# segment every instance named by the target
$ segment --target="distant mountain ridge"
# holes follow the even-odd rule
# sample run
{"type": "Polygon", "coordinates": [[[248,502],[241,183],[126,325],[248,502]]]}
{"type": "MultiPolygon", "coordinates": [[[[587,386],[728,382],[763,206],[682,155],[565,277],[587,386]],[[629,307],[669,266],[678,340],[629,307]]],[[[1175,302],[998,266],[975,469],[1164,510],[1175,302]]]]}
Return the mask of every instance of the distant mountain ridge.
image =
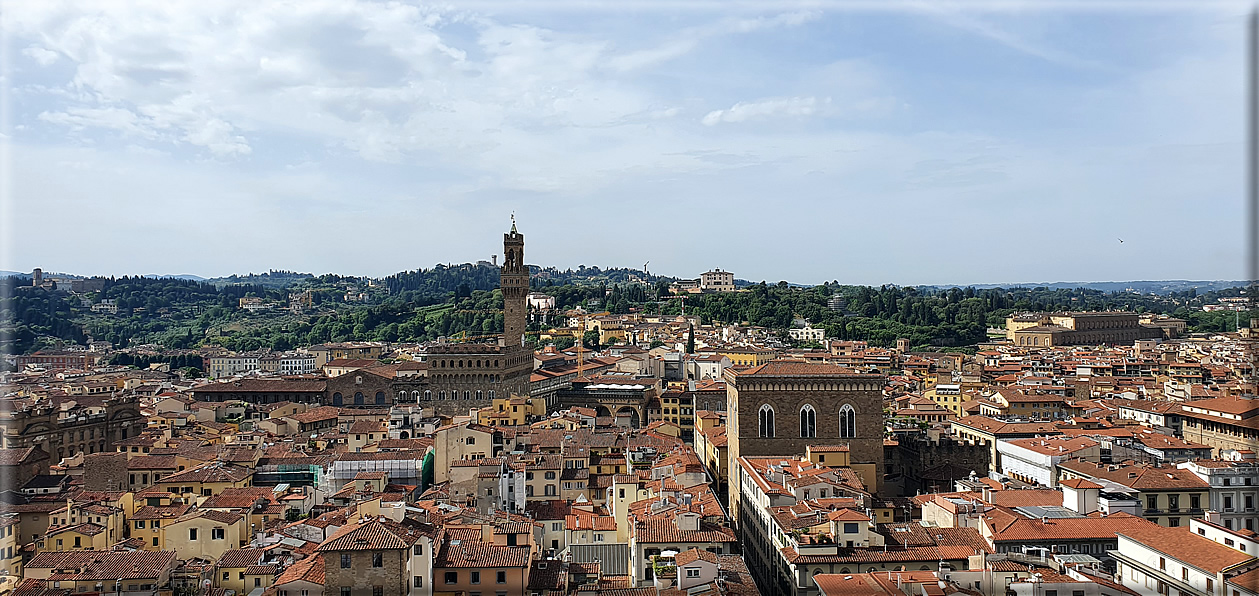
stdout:
{"type": "MultiPolygon", "coordinates": [[[[1239,280],[1135,280],[1129,281],[1058,282],[1034,282],[971,284],[907,284],[915,287],[940,290],[971,287],[977,289],[1006,288],[1028,288],[1071,289],[1082,288],[1107,292],[1133,292],[1162,295],[1195,289],[1201,293],[1248,286],[1250,282],[1239,280]]],[[[177,279],[211,283],[217,285],[252,283],[269,287],[282,288],[297,282],[316,277],[312,274],[273,270],[266,273],[235,274],[228,276],[207,278],[191,274],[145,274],[139,277],[162,279],[177,279]]],[[[632,276],[648,277],[646,273],[636,269],[618,268],[581,267],[562,271],[555,268],[530,265],[535,276],[557,283],[582,282],[624,283],[632,276]]],[[[31,272],[0,271],[0,277],[13,276],[24,279],[31,279],[31,272]]],[[[91,277],[67,273],[43,272],[46,277],[82,278],[91,277]]],[[[653,274],[649,277],[654,281],[676,281],[676,277],[653,274]]],[[[734,283],[741,288],[761,283],[737,278],[734,283]]],[[[801,284],[789,282],[792,287],[812,287],[819,284],[801,284]]],[[[490,265],[483,262],[463,264],[472,267],[490,265]]],[[[445,267],[458,267],[461,265],[450,264],[445,267]]],[[[398,272],[395,276],[411,272],[398,272]]],[[[896,287],[901,284],[885,284],[896,287]]]]}
{"type": "Polygon", "coordinates": [[[1023,287],[1028,288],[1045,287],[1051,289],[1069,289],[1082,288],[1110,292],[1121,292],[1130,291],[1163,295],[1195,289],[1201,292],[1217,291],[1247,285],[1251,282],[1236,280],[1142,280],[1140,281],[1077,282],[1035,282],[992,284],[964,284],[918,286],[940,289],[972,287],[978,289],[1023,287]]]}

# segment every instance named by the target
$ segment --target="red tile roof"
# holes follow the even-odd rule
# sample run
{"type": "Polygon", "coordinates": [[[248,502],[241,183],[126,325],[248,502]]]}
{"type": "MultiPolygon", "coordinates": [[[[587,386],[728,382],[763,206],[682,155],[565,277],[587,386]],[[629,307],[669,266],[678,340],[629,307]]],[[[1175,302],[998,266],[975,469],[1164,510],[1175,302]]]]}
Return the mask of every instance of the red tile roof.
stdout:
{"type": "Polygon", "coordinates": [[[318,549],[319,552],[352,550],[409,549],[423,533],[419,528],[394,522],[383,518],[379,518],[356,524],[348,525],[340,529],[321,544],[318,549]]]}
{"type": "Polygon", "coordinates": [[[129,552],[107,551],[40,552],[25,565],[25,569],[82,569],[81,573],[52,573],[48,579],[52,581],[114,581],[120,579],[142,579],[157,578],[166,570],[174,567],[176,553],[172,551],[133,551],[129,552]]]}
{"type": "Polygon", "coordinates": [[[1206,538],[1194,534],[1189,527],[1168,528],[1152,524],[1120,530],[1118,534],[1144,545],[1149,548],[1202,570],[1211,574],[1217,574],[1227,569],[1256,560],[1255,556],[1230,548],[1206,538]]]}
{"type": "Polygon", "coordinates": [[[860,373],[852,369],[832,364],[803,362],[796,360],[775,360],[744,370],[735,372],[736,378],[743,378],[759,376],[770,377],[819,376],[851,377],[869,379],[881,379],[882,375],[873,375],[860,373]]]}
{"type": "Polygon", "coordinates": [[[320,555],[312,555],[298,561],[284,570],[276,579],[275,586],[296,581],[304,581],[316,584],[323,584],[325,580],[324,558],[320,555]]]}
{"type": "Polygon", "coordinates": [[[442,548],[440,553],[433,563],[434,568],[482,568],[505,567],[526,567],[530,564],[531,556],[531,548],[527,546],[498,546],[482,543],[470,543],[461,541],[458,545],[448,544],[442,548]]]}

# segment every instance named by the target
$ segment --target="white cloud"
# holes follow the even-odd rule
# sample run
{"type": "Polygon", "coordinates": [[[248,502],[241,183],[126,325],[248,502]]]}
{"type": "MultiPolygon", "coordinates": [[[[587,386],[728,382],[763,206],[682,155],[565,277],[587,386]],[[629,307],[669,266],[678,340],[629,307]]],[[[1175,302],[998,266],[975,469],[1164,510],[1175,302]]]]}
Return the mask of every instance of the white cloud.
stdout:
{"type": "MultiPolygon", "coordinates": [[[[17,2],[8,4],[3,34],[12,48],[35,48],[61,56],[44,71],[23,67],[5,82],[15,96],[13,145],[24,148],[13,181],[19,221],[59,221],[68,232],[107,229],[118,251],[88,255],[71,242],[54,247],[12,234],[24,269],[59,259],[57,269],[96,272],[154,271],[216,273],[251,267],[380,274],[434,262],[480,258],[494,249],[493,238],[467,232],[514,208],[537,219],[530,244],[536,262],[561,265],[661,263],[661,273],[687,275],[729,257],[721,242],[690,246],[669,226],[644,226],[633,241],[606,243],[606,230],[581,224],[592,213],[668,214],[748,235],[789,228],[811,237],[834,235],[834,218],[877,219],[890,207],[935,222],[962,239],[1036,219],[1046,207],[1108,209],[1095,225],[1158,226],[1151,218],[1192,220],[1194,212],[1175,206],[1178,195],[1222,203],[1240,170],[1215,152],[1195,157],[1201,171],[1185,177],[1183,159],[1129,146],[1080,151],[1109,143],[1226,144],[1239,126],[1229,106],[1242,95],[1214,84],[1240,67],[1220,57],[1242,54],[1217,48],[1151,75],[1145,61],[1120,80],[1072,80],[1047,88],[1045,102],[1087,124],[1035,138],[1034,119],[1012,125],[1005,92],[982,73],[919,71],[919,52],[950,50],[891,40],[876,54],[848,42],[845,23],[791,30],[818,17],[814,12],[727,18],[693,14],[623,27],[619,21],[516,20],[394,3],[323,0],[277,3],[237,0],[195,4],[17,2]],[[371,229],[377,241],[347,252],[309,246],[306,229],[371,229]],[[933,97],[931,80],[960,75],[974,96],[933,97]],[[222,198],[241,225],[190,216],[222,198]],[[732,59],[731,45],[759,43],[754,60],[732,59]],[[800,209],[764,209],[766,200],[788,195],[800,209]],[[739,39],[745,33],[771,30],[783,39],[739,39]],[[170,226],[179,220],[196,220],[187,234],[170,226]],[[152,252],[141,242],[159,242],[171,248],[152,252]],[[756,212],[755,221],[729,215],[756,212]]],[[[979,245],[960,243],[946,254],[912,254],[879,226],[857,226],[848,243],[892,246],[881,259],[832,265],[851,269],[819,274],[817,263],[748,256],[746,276],[806,281],[827,278],[870,283],[983,281],[1003,277],[979,245]]],[[[1086,261],[1154,276],[1189,276],[1202,263],[1171,251],[1096,257],[1092,245],[1067,241],[1045,268],[1086,261]]],[[[990,28],[987,19],[972,29],[1024,53],[1071,61],[1049,47],[990,28]]],[[[1228,240],[1212,237],[1202,254],[1215,254],[1228,240]]],[[[1240,221],[1238,210],[1220,209],[1219,221],[1240,221]]]]}
{"type": "Polygon", "coordinates": [[[815,97],[792,97],[788,98],[774,98],[751,102],[740,102],[727,109],[711,111],[702,118],[702,123],[707,126],[713,126],[722,123],[737,123],[757,118],[782,116],[789,117],[808,116],[812,115],[817,111],[819,103],[826,104],[830,100],[824,100],[820,103],[815,97]]]}
{"type": "Polygon", "coordinates": [[[611,57],[608,62],[609,67],[618,71],[630,71],[654,66],[684,56],[698,47],[704,40],[715,37],[737,34],[746,34],[760,30],[782,27],[795,27],[817,19],[822,13],[815,11],[798,11],[767,17],[743,18],[726,18],[705,26],[687,28],[680,32],[673,38],[656,47],[627,53],[611,57]]]}
{"type": "Polygon", "coordinates": [[[29,57],[41,66],[49,66],[56,62],[60,56],[58,53],[47,49],[32,45],[27,47],[22,50],[22,54],[29,57]]]}
{"type": "Polygon", "coordinates": [[[149,139],[158,138],[152,122],[138,116],[130,110],[115,107],[95,108],[72,107],[64,111],[56,112],[42,112],[37,116],[39,120],[69,127],[74,130],[84,130],[90,128],[102,128],[115,131],[130,136],[137,136],[149,139]]]}

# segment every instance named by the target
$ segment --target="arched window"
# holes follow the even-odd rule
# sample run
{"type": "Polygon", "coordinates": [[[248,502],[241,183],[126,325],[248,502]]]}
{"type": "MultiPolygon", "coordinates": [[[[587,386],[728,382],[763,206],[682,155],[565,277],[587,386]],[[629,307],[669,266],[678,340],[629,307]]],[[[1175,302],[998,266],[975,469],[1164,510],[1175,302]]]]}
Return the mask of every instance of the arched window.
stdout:
{"type": "Polygon", "coordinates": [[[464,394],[464,400],[470,400],[471,398],[471,392],[465,389],[464,394]]]}
{"type": "Polygon", "coordinates": [[[810,405],[806,405],[801,408],[799,416],[800,438],[812,438],[816,437],[816,414],[814,408],[810,405]]]}
{"type": "Polygon", "coordinates": [[[495,391],[493,390],[489,390],[488,393],[488,398],[492,400],[495,399],[495,391]]]}
{"type": "Polygon", "coordinates": [[[775,436],[774,411],[767,403],[761,406],[758,414],[759,430],[758,436],[771,438],[775,436]]]}
{"type": "Polygon", "coordinates": [[[483,399],[483,391],[481,390],[477,390],[476,393],[476,398],[478,401],[483,399]]]}
{"type": "Polygon", "coordinates": [[[840,428],[840,438],[851,438],[855,437],[855,411],[851,405],[845,404],[840,410],[839,416],[840,428]]]}
{"type": "Polygon", "coordinates": [[[343,399],[342,394],[338,392],[335,392],[332,397],[334,406],[341,406],[343,399]]]}
{"type": "Polygon", "coordinates": [[[399,391],[397,395],[397,399],[400,401],[405,401],[407,398],[407,392],[403,390],[404,391],[399,391]]]}
{"type": "Polygon", "coordinates": [[[423,395],[423,399],[426,401],[430,401],[432,398],[432,391],[430,390],[425,390],[423,395]]]}
{"type": "Polygon", "coordinates": [[[446,398],[446,392],[447,391],[443,390],[439,392],[439,395],[438,399],[444,401],[446,398]]]}
{"type": "Polygon", "coordinates": [[[375,395],[375,403],[378,405],[382,405],[386,403],[386,397],[384,391],[377,391],[375,395]]]}
{"type": "Polygon", "coordinates": [[[360,392],[356,392],[354,396],[354,405],[364,405],[364,395],[360,392]]]}

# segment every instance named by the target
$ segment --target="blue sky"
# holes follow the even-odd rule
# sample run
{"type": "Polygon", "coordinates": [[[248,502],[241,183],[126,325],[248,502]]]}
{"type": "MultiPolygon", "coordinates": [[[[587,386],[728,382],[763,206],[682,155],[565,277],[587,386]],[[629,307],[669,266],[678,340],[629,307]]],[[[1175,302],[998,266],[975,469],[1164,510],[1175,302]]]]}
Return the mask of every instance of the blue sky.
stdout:
{"type": "Polygon", "coordinates": [[[66,271],[84,274],[191,273],[206,276],[277,269],[379,276],[438,263],[485,259],[497,250],[513,210],[527,239],[527,261],[556,267],[650,265],[654,273],[689,277],[716,266],[751,280],[918,284],[1155,279],[1241,279],[1244,275],[1244,3],[1161,4],[1139,3],[803,3],[713,4],[539,3],[427,5],[340,0],[203,3],[4,2],[5,112],[2,269],[66,271]]]}

